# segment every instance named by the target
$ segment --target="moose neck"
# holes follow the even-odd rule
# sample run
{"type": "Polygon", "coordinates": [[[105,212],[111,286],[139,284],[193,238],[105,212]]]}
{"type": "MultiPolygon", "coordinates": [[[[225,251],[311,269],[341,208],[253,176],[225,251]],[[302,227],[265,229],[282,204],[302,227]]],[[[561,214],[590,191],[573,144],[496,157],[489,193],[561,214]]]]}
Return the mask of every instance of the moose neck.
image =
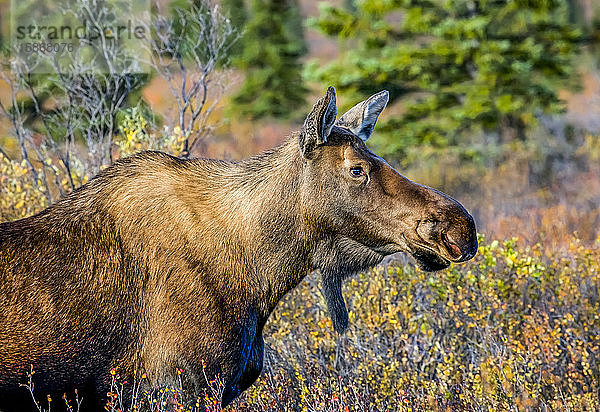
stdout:
{"type": "MultiPolygon", "coordinates": [[[[221,170],[213,180],[216,186],[209,189],[213,191],[215,201],[210,206],[210,233],[219,233],[211,243],[219,246],[212,258],[217,259],[219,267],[226,267],[227,275],[228,288],[238,286],[241,294],[249,290],[265,320],[281,298],[301,281],[311,271],[311,256],[314,251],[315,243],[307,229],[302,217],[302,206],[300,202],[300,179],[303,160],[298,150],[297,136],[292,136],[286,143],[272,150],[231,165],[221,170]],[[234,285],[243,278],[244,284],[234,285]]],[[[207,203],[203,202],[199,206],[205,208],[207,203]]]]}

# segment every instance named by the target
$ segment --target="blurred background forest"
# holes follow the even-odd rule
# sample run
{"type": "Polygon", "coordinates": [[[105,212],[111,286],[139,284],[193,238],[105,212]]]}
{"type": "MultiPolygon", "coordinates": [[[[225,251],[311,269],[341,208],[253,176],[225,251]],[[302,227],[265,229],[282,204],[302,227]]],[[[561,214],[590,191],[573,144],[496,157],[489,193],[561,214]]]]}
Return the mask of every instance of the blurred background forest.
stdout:
{"type": "MultiPolygon", "coordinates": [[[[150,71],[136,74],[136,59],[111,46],[102,53],[107,72],[90,74],[85,62],[74,57],[67,72],[54,65],[48,74],[36,74],[37,61],[23,61],[10,52],[8,14],[28,11],[11,9],[8,1],[0,0],[3,53],[0,83],[0,222],[31,215],[80,185],[116,159],[139,150],[156,149],[179,155],[240,159],[272,147],[299,128],[312,103],[330,85],[337,87],[340,113],[383,88],[390,91],[390,100],[368,145],[408,178],[441,190],[460,200],[475,215],[483,246],[474,264],[430,275],[400,263],[353,279],[347,290],[353,326],[343,338],[335,336],[312,277],[287,298],[270,323],[266,374],[234,407],[245,410],[599,410],[600,344],[598,240],[600,225],[600,2],[593,0],[342,0],[335,1],[283,0],[158,1],[147,24],[153,36],[147,47],[150,71]]],[[[81,20],[98,13],[85,0],[76,0],[70,12],[81,20]]]]}

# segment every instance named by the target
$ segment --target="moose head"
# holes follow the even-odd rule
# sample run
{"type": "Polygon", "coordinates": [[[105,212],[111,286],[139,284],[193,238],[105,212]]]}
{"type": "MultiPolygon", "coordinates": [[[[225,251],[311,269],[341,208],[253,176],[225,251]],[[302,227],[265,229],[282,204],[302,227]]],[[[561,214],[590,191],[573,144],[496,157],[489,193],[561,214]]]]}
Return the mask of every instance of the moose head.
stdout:
{"type": "Polygon", "coordinates": [[[402,251],[410,253],[424,271],[434,271],[448,267],[451,262],[461,262],[471,259],[477,252],[476,226],[472,217],[459,202],[435,189],[413,182],[400,174],[380,157],[371,152],[365,144],[389,98],[388,91],[381,91],[353,107],[336,121],[337,114],[335,89],[330,87],[325,96],[318,101],[306,119],[298,139],[300,151],[304,160],[301,181],[305,220],[319,233],[325,233],[322,250],[327,252],[318,253],[313,266],[322,272],[323,290],[335,329],[341,332],[347,327],[348,317],[341,291],[341,282],[348,275],[378,263],[387,255],[402,251]]]}

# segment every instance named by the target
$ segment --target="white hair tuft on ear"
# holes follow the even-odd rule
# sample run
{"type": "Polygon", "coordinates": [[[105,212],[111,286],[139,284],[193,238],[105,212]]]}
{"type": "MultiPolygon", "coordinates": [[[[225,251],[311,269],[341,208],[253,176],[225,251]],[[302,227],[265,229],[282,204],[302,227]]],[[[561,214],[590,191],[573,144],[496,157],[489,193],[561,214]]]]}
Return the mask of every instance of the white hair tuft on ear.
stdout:
{"type": "Polygon", "coordinates": [[[389,93],[386,89],[380,92],[359,103],[346,112],[336,123],[337,126],[344,127],[351,131],[365,142],[371,135],[379,116],[389,101],[389,93]]]}

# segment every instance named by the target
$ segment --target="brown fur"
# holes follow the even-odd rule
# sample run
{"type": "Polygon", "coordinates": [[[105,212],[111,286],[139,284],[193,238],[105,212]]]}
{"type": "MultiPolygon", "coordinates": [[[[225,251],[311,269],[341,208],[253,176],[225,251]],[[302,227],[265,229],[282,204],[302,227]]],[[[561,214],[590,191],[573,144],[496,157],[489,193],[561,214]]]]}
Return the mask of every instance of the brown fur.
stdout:
{"type": "Polygon", "coordinates": [[[204,159],[182,160],[160,152],[145,152],[118,161],[82,187],[37,215],[0,226],[0,411],[23,410],[30,404],[20,383],[26,383],[26,372],[33,364],[37,394],[52,393],[56,399],[78,387],[85,403],[100,410],[107,390],[108,370],[118,365],[124,375],[135,369],[145,371],[154,384],[168,384],[176,379],[176,368],[183,368],[188,389],[195,392],[206,386],[201,364],[206,363],[208,375],[220,375],[226,384],[222,402],[225,406],[256,380],[262,368],[262,327],[280,299],[314,269],[322,271],[324,291],[336,330],[343,331],[348,323],[340,284],[345,276],[380,262],[384,256],[401,250],[411,252],[425,269],[436,269],[473,257],[477,245],[473,220],[460,204],[439,192],[407,180],[367,149],[363,141],[341,123],[334,127],[335,92],[331,90],[315,106],[302,130],[279,147],[238,163],[204,159]],[[350,176],[347,169],[360,164],[367,173],[363,180],[350,176]],[[460,257],[452,255],[453,244],[463,252],[460,257]]]}

